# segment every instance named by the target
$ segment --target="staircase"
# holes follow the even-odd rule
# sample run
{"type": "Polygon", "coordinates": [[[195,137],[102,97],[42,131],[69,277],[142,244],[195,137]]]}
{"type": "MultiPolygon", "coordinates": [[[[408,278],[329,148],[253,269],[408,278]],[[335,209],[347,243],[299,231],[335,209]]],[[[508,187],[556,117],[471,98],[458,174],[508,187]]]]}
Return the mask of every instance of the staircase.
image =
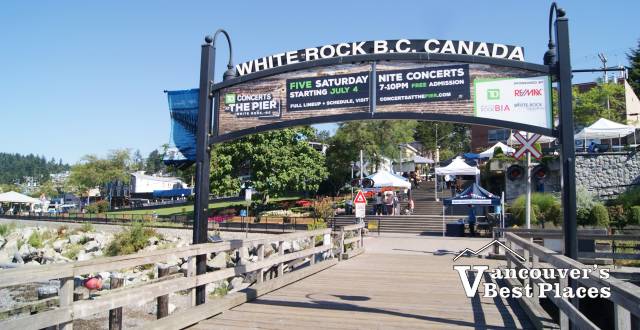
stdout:
{"type": "MultiPolygon", "coordinates": [[[[442,216],[424,216],[420,215],[398,216],[378,216],[368,215],[365,219],[367,226],[371,232],[398,233],[427,234],[440,235],[443,229],[442,216]],[[378,228],[369,225],[370,222],[378,223],[378,228]]],[[[353,224],[358,220],[352,216],[339,216],[329,225],[342,226],[353,224]]],[[[459,216],[446,216],[445,221],[459,220],[459,216]]]]}
{"type": "MultiPolygon", "coordinates": [[[[447,198],[451,197],[450,191],[438,192],[439,201],[435,201],[434,181],[422,182],[420,186],[412,190],[412,194],[414,202],[414,215],[439,216],[441,217],[442,213],[442,198],[447,198]]],[[[465,216],[468,211],[464,206],[457,205],[447,207],[446,214],[451,215],[465,216]]]]}

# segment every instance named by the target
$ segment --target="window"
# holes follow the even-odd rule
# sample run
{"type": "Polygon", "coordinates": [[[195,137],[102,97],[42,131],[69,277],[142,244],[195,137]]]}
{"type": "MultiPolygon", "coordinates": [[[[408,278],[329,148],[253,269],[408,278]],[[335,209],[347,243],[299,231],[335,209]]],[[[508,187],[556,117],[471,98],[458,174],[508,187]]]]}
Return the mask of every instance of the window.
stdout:
{"type": "Polygon", "coordinates": [[[509,138],[510,132],[508,129],[490,129],[492,130],[488,130],[488,141],[489,143],[493,143],[501,141],[503,142],[507,140],[509,138]]]}

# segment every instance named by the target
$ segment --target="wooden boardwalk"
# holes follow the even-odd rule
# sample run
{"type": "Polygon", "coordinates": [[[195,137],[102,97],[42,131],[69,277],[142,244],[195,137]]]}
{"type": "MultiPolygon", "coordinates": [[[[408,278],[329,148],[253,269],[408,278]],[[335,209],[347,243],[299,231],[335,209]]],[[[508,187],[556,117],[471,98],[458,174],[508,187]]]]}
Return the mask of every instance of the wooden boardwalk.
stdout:
{"type": "MultiPolygon", "coordinates": [[[[382,254],[364,253],[319,273],[225,312],[213,318],[202,321],[191,328],[198,329],[399,329],[436,329],[453,328],[498,329],[533,328],[515,301],[497,298],[466,297],[457,273],[453,269],[452,256],[434,256],[430,254],[382,254]]],[[[483,259],[470,259],[462,258],[457,264],[478,264],[497,265],[503,262],[483,259]]]]}

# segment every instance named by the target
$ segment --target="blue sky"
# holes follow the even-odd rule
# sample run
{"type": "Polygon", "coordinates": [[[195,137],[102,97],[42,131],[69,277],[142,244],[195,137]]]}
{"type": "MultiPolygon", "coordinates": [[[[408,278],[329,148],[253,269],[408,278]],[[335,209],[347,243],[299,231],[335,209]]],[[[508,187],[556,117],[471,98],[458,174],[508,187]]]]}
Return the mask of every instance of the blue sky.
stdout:
{"type": "MultiPolygon", "coordinates": [[[[0,152],[34,153],[74,163],[86,154],[104,155],[110,149],[125,148],[140,149],[143,155],[169,141],[169,117],[164,90],[194,88],[198,83],[200,46],[204,36],[222,27],[232,35],[235,63],[279,52],[345,41],[406,38],[475,40],[524,46],[526,61],[541,63],[546,48],[549,1],[400,1],[382,2],[366,1],[75,1],[3,1],[0,11],[0,152]]],[[[635,26],[640,8],[640,1],[562,1],[558,4],[566,9],[570,22],[572,60],[574,68],[592,68],[600,65],[596,53],[606,53],[610,65],[627,64],[625,53],[637,44],[640,32],[635,26]]],[[[227,57],[226,45],[218,46],[218,80],[227,57]]],[[[574,76],[574,82],[594,80],[595,76],[582,74],[574,76]]]]}

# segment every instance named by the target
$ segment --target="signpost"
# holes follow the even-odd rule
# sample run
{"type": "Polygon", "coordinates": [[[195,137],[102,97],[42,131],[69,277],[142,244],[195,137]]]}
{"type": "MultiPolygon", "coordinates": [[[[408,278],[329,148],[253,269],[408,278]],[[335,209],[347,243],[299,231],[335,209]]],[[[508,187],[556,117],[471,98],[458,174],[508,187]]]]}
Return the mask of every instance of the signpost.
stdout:
{"type": "Polygon", "coordinates": [[[367,202],[366,198],[363,193],[360,189],[356,195],[354,199],[355,211],[355,217],[361,219],[358,221],[363,221],[366,215],[366,206],[367,202]]]}
{"type": "Polygon", "coordinates": [[[514,157],[519,160],[525,153],[527,154],[526,179],[527,183],[526,188],[526,228],[529,229],[531,228],[531,154],[539,161],[542,156],[542,154],[536,149],[534,145],[537,140],[541,137],[539,134],[531,134],[527,133],[527,137],[523,136],[519,131],[514,134],[514,138],[519,141],[521,145],[520,149],[515,152],[514,157]]]}

